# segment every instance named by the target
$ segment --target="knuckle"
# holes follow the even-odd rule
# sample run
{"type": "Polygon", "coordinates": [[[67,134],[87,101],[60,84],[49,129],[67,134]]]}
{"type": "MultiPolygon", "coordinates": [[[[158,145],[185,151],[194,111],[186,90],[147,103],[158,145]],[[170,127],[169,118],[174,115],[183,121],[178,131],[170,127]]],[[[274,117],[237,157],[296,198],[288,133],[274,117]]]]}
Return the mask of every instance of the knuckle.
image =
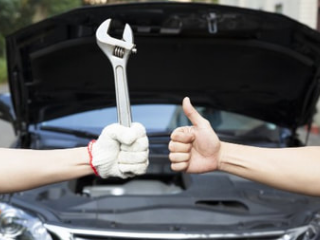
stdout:
{"type": "Polygon", "coordinates": [[[174,171],[180,171],[179,166],[178,168],[178,164],[171,164],[171,169],[174,171]]]}
{"type": "Polygon", "coordinates": [[[177,132],[173,132],[170,137],[172,141],[173,140],[176,140],[178,133],[177,132]]]}
{"type": "Polygon", "coordinates": [[[174,143],[173,141],[170,141],[168,146],[169,150],[173,152],[175,150],[174,143]]]}
{"type": "Polygon", "coordinates": [[[182,171],[186,170],[187,166],[187,163],[183,162],[184,163],[172,163],[171,165],[171,169],[174,171],[182,171]]]}
{"type": "Polygon", "coordinates": [[[204,119],[203,120],[204,125],[208,125],[206,126],[211,127],[211,123],[208,121],[210,120],[204,119]]]}
{"type": "Polygon", "coordinates": [[[174,156],[173,158],[174,154],[170,153],[169,152],[169,157],[170,161],[173,161],[174,160],[174,156]]]}
{"type": "Polygon", "coordinates": [[[188,151],[186,152],[190,152],[192,148],[192,144],[188,143],[190,144],[187,144],[186,150],[188,151]]]}

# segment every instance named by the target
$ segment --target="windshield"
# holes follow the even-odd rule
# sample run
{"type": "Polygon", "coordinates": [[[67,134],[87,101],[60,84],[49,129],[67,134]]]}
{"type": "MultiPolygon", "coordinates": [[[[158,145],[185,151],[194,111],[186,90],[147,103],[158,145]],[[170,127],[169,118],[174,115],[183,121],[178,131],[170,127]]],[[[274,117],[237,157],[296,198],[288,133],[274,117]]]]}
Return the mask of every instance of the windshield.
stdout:
{"type": "MultiPolygon", "coordinates": [[[[169,104],[144,104],[142,105],[132,105],[132,117],[133,121],[142,123],[146,128],[148,133],[168,133],[172,131],[177,127],[181,126],[192,125],[184,114],[181,105],[169,104]]],[[[110,107],[102,109],[87,111],[40,123],[42,128],[49,127],[53,127],[87,131],[98,134],[106,125],[117,122],[117,114],[116,107],[110,107]]],[[[258,128],[264,127],[271,131],[277,129],[276,125],[272,124],[256,119],[229,112],[217,110],[207,107],[198,107],[196,108],[202,116],[208,119],[215,131],[232,134],[246,133],[258,128]]]]}

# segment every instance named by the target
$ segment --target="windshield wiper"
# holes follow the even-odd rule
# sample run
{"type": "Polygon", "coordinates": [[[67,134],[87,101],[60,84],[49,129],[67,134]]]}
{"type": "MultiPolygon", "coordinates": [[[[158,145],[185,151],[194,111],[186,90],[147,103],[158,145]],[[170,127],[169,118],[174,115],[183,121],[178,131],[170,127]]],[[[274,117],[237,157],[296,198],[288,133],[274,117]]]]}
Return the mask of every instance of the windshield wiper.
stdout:
{"type": "Polygon", "coordinates": [[[97,134],[85,131],[78,130],[74,129],[65,128],[53,126],[41,126],[40,129],[42,130],[55,132],[68,134],[73,135],[78,137],[94,139],[98,138],[99,135],[97,134]]]}

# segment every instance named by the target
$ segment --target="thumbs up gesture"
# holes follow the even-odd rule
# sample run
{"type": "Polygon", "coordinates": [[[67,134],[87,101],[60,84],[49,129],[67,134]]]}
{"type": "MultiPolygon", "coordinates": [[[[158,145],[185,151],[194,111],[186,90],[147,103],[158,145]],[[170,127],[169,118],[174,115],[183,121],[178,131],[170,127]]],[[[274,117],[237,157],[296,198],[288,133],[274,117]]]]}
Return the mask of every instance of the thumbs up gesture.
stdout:
{"type": "Polygon", "coordinates": [[[171,162],[171,168],[175,171],[184,171],[190,173],[203,173],[216,170],[219,168],[219,161],[222,150],[220,141],[210,124],[209,121],[202,117],[191,104],[190,100],[187,96],[183,101],[183,110],[185,114],[191,122],[193,126],[187,126],[176,128],[171,135],[171,140],[169,143],[169,149],[170,151],[169,158],[171,162]]]}

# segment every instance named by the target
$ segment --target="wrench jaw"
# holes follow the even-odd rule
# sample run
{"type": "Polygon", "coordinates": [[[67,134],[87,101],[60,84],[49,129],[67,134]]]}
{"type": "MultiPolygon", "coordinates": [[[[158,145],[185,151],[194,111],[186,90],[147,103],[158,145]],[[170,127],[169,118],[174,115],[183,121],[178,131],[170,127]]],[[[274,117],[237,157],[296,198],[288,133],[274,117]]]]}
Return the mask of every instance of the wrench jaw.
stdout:
{"type": "MultiPolygon", "coordinates": [[[[136,53],[136,48],[134,43],[133,45],[133,34],[130,25],[126,24],[124,30],[122,38],[122,40],[115,38],[112,37],[108,34],[111,23],[111,19],[108,19],[102,23],[99,27],[96,32],[96,36],[97,44],[110,60],[112,59],[117,62],[117,58],[119,58],[119,60],[124,60],[125,62],[126,63],[131,52],[136,53]]],[[[113,65],[113,61],[111,61],[112,63],[113,65]]]]}

